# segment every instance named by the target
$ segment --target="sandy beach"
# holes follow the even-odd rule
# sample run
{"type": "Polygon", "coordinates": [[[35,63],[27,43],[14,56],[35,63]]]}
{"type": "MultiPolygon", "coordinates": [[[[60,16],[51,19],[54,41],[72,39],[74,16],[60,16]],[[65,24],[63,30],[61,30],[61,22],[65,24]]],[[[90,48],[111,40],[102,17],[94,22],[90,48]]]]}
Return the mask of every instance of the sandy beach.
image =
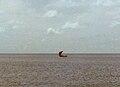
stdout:
{"type": "Polygon", "coordinates": [[[53,55],[48,54],[40,55],[34,55],[30,54],[32,55],[0,55],[0,87],[120,87],[120,55],[68,55],[68,57],[66,58],[61,58],[57,56],[59,55],[53,55]]]}

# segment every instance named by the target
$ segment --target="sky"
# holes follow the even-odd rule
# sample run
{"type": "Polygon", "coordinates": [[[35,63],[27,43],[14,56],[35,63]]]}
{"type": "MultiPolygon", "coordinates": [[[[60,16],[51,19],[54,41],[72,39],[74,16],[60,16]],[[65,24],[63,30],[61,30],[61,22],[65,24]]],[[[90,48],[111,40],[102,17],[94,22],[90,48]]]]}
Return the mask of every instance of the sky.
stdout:
{"type": "Polygon", "coordinates": [[[120,51],[120,0],[0,0],[0,53],[52,53],[57,52],[61,50],[63,50],[66,52],[79,53],[119,53],[120,51]]]}

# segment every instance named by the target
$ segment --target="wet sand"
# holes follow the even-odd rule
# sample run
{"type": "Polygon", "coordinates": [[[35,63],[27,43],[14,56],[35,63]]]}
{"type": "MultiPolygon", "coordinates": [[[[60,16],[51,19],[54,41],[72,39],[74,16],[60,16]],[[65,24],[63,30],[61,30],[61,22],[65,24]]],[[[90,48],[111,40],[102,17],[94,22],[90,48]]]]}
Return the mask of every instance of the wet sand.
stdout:
{"type": "Polygon", "coordinates": [[[38,55],[34,55],[30,54],[32,55],[0,55],[0,87],[120,87],[120,55],[77,55],[79,54],[73,55],[68,55],[68,57],[66,58],[61,58],[57,56],[59,55],[50,54],[38,55]]]}

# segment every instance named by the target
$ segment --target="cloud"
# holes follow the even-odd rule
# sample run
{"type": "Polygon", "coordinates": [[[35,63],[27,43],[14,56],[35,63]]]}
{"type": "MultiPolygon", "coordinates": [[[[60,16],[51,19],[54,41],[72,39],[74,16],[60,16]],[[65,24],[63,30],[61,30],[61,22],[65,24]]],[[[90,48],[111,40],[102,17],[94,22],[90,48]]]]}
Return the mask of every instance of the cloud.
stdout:
{"type": "Polygon", "coordinates": [[[11,1],[7,0],[0,0],[0,10],[4,11],[8,13],[12,14],[20,12],[24,12],[26,9],[25,10],[25,5],[23,1],[21,0],[9,0],[11,1]],[[24,9],[21,9],[22,8],[24,9]]]}
{"type": "Polygon", "coordinates": [[[51,10],[47,12],[42,16],[47,17],[54,17],[59,13],[55,10],[51,10]]]}
{"type": "Polygon", "coordinates": [[[23,24],[23,21],[17,20],[18,19],[13,19],[7,22],[10,24],[23,24]]]}
{"type": "Polygon", "coordinates": [[[59,31],[52,28],[48,28],[47,30],[47,34],[60,34],[60,32],[59,31]]]}
{"type": "Polygon", "coordinates": [[[115,4],[112,0],[98,0],[92,5],[101,6],[111,6],[115,4]]]}
{"type": "Polygon", "coordinates": [[[2,10],[0,10],[0,15],[4,13],[4,11],[2,10]]]}
{"type": "Polygon", "coordinates": [[[62,26],[63,29],[72,28],[73,29],[78,27],[79,25],[79,23],[77,22],[74,23],[70,22],[66,22],[68,23],[64,23],[66,24],[62,26]]]}
{"type": "Polygon", "coordinates": [[[1,27],[0,28],[0,33],[5,31],[5,29],[1,27]]]}
{"type": "Polygon", "coordinates": [[[62,5],[67,7],[68,8],[73,7],[78,5],[77,2],[75,2],[71,0],[61,0],[61,3],[62,5]]]}
{"type": "Polygon", "coordinates": [[[41,42],[44,42],[46,40],[43,38],[42,37],[41,42]]]}
{"type": "Polygon", "coordinates": [[[0,51],[7,52],[56,52],[56,49],[63,48],[67,51],[80,52],[100,52],[108,50],[109,51],[120,51],[119,42],[120,44],[119,31],[118,31],[120,24],[120,18],[119,14],[120,14],[119,10],[120,6],[120,0],[0,0],[0,39],[2,40],[1,44],[0,51]],[[110,43],[112,37],[117,38],[116,42],[112,43],[110,43]],[[102,42],[104,44],[105,42],[105,48],[104,46],[102,50],[101,46],[102,42]],[[116,47],[113,49],[109,48],[114,45],[116,47]],[[55,36],[52,42],[51,39],[54,35],[55,36]],[[77,40],[81,38],[81,41],[77,40]],[[51,48],[49,48],[49,45],[51,45],[51,48]],[[62,40],[63,44],[60,43],[62,40]],[[50,41],[50,44],[47,43],[50,41]],[[24,51],[24,47],[26,47],[25,49],[24,51]],[[115,26],[115,29],[111,29],[114,28],[115,26]],[[60,39],[59,41],[57,40],[60,39]]]}
{"type": "Polygon", "coordinates": [[[110,27],[115,27],[119,25],[120,25],[120,22],[118,21],[113,21],[110,25],[110,27]]]}
{"type": "Polygon", "coordinates": [[[16,19],[13,19],[7,22],[9,25],[10,27],[11,25],[13,29],[17,29],[19,26],[23,26],[24,22],[16,19]]]}
{"type": "Polygon", "coordinates": [[[12,25],[14,26],[11,28],[16,29],[19,27],[17,25],[12,25]]]}
{"type": "MultiPolygon", "coordinates": [[[[57,0],[51,4],[48,5],[48,7],[52,7],[50,6],[58,8],[65,8],[63,9],[68,8],[76,7],[80,6],[80,3],[79,3],[74,0],[58,0],[57,2],[57,0]]],[[[81,2],[81,1],[80,0],[80,2],[81,2]]]]}

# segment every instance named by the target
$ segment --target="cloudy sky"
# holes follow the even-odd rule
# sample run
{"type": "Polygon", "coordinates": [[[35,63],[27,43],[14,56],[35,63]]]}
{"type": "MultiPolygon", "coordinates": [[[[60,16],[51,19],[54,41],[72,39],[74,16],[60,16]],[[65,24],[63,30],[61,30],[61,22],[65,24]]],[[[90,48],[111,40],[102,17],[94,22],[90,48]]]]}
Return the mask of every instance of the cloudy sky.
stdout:
{"type": "Polygon", "coordinates": [[[36,53],[42,52],[40,53],[49,52],[57,52],[61,50],[63,50],[66,52],[78,52],[82,53],[101,52],[120,52],[120,0],[0,0],[0,53],[11,52],[25,53],[38,52],[36,53]]]}

